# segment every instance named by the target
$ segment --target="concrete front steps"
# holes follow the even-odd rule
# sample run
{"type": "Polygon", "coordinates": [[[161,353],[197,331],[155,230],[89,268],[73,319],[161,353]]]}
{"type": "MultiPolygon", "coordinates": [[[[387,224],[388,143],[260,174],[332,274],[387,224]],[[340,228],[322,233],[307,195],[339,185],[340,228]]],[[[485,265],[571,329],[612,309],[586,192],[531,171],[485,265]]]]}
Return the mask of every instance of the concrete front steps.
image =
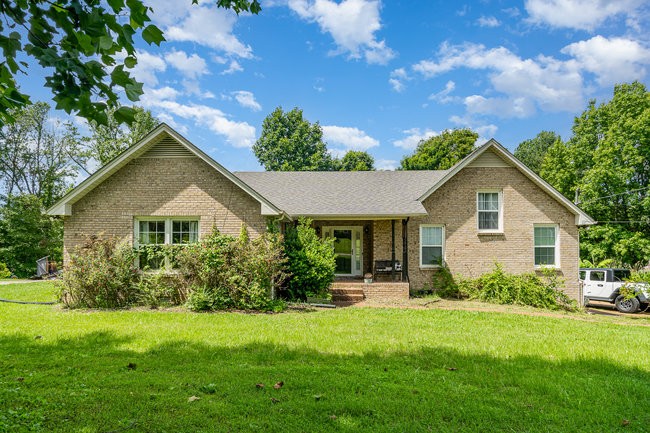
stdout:
{"type": "Polygon", "coordinates": [[[409,299],[409,284],[402,282],[375,282],[367,284],[362,281],[348,280],[335,281],[331,286],[330,290],[332,294],[332,302],[338,307],[349,306],[362,301],[367,300],[409,299]]]}

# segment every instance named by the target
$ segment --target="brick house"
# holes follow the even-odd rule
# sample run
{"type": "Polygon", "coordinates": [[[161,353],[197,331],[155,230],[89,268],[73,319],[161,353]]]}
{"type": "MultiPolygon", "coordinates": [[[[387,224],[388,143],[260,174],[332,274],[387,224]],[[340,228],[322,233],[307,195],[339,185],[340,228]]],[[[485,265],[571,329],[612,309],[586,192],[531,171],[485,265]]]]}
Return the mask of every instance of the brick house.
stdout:
{"type": "Polygon", "coordinates": [[[579,257],[578,227],[595,223],[591,218],[521,163],[496,141],[490,140],[449,170],[426,171],[330,172],[230,172],[167,125],[162,124],[140,141],[89,177],[48,210],[49,215],[61,215],[64,219],[64,257],[88,235],[102,233],[129,240],[134,245],[156,243],[163,244],[193,242],[216,227],[222,232],[237,235],[244,223],[253,237],[263,232],[270,220],[286,225],[302,216],[312,218],[317,234],[336,237],[337,275],[352,278],[378,271],[377,265],[389,267],[389,279],[397,273],[405,283],[399,288],[374,283],[365,287],[365,292],[385,296],[396,290],[402,295],[428,284],[443,260],[452,273],[470,277],[492,270],[495,262],[501,263],[507,272],[518,273],[535,271],[543,267],[554,267],[566,280],[566,294],[580,300],[577,277],[579,257]]]}

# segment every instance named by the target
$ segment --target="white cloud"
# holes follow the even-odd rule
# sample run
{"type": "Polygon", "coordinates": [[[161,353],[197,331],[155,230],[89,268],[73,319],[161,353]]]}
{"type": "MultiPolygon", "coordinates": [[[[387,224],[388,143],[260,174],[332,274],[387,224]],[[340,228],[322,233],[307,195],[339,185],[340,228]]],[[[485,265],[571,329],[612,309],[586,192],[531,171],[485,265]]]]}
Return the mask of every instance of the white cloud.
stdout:
{"type": "Polygon", "coordinates": [[[158,83],[157,72],[164,72],[166,69],[166,64],[163,58],[145,51],[136,51],[136,57],[138,61],[135,67],[131,71],[131,75],[137,80],[149,86],[156,86],[158,83]]]}
{"type": "Polygon", "coordinates": [[[160,19],[168,25],[164,30],[165,37],[171,41],[183,41],[192,42],[225,52],[226,54],[243,58],[252,58],[252,48],[239,40],[233,33],[234,24],[237,20],[237,16],[233,11],[206,5],[193,5],[187,8],[177,7],[177,12],[182,11],[174,20],[166,16],[160,19]]]}
{"type": "Polygon", "coordinates": [[[645,66],[650,64],[650,49],[633,40],[614,37],[609,39],[599,35],[587,40],[570,44],[561,50],[563,54],[573,55],[582,68],[595,74],[600,85],[608,85],[623,82],[636,80],[644,78],[646,74],[645,66]]]}
{"type": "Polygon", "coordinates": [[[412,150],[416,148],[420,141],[430,138],[439,134],[438,132],[428,129],[422,131],[418,128],[413,128],[402,131],[408,135],[402,139],[393,141],[393,144],[398,147],[409,150],[412,150]]]}
{"type": "Polygon", "coordinates": [[[436,93],[430,95],[428,99],[430,100],[434,100],[441,103],[447,103],[453,101],[454,97],[448,95],[455,90],[455,82],[450,80],[446,84],[444,89],[436,93]]]}
{"type": "Polygon", "coordinates": [[[375,161],[375,166],[377,170],[388,170],[393,171],[397,168],[398,162],[399,161],[387,159],[379,159],[375,161]]]}
{"type": "Polygon", "coordinates": [[[195,53],[189,56],[183,51],[178,51],[174,50],[164,55],[166,62],[182,73],[187,78],[194,80],[201,76],[209,73],[209,71],[205,60],[195,53]]]}
{"type": "Polygon", "coordinates": [[[392,71],[390,75],[389,81],[394,91],[398,92],[398,93],[403,91],[405,87],[404,81],[409,79],[407,72],[404,68],[399,68],[392,71]]]}
{"type": "MultiPolygon", "coordinates": [[[[489,78],[494,89],[513,101],[518,101],[520,108],[511,113],[522,113],[521,107],[530,107],[532,103],[545,111],[577,111],[583,106],[582,79],[578,64],[575,60],[561,61],[541,55],[534,59],[522,59],[504,47],[489,49],[479,44],[466,43],[462,45],[454,46],[443,44],[439,52],[439,62],[425,60],[413,65],[413,70],[428,78],[459,68],[465,68],[491,71],[489,78]]],[[[525,109],[528,116],[535,111],[525,109]]]]}
{"type": "Polygon", "coordinates": [[[259,111],[262,109],[261,105],[257,102],[253,93],[252,92],[240,90],[241,91],[235,91],[231,93],[237,102],[243,107],[248,108],[254,111],[259,111]]]}
{"type": "Polygon", "coordinates": [[[289,0],[288,5],[302,19],[317,23],[322,31],[330,34],[338,47],[332,54],[348,53],[351,58],[364,58],[368,63],[385,64],[395,56],[394,51],[387,46],[384,40],[376,40],[375,32],[381,30],[380,11],[380,2],[376,0],[344,0],[340,3],[330,0],[289,0]]]}
{"type": "Polygon", "coordinates": [[[221,72],[221,75],[224,75],[233,74],[237,72],[240,72],[244,70],[243,68],[238,61],[234,60],[231,60],[231,61],[228,68],[221,72]]]}
{"type": "Polygon", "coordinates": [[[644,0],[526,0],[525,8],[529,15],[528,21],[537,24],[546,24],[552,27],[567,28],[585,30],[593,30],[609,18],[619,15],[624,15],[633,18],[637,9],[644,4],[644,0]]]}
{"type": "Polygon", "coordinates": [[[523,118],[528,117],[535,113],[535,107],[533,102],[528,98],[523,97],[503,98],[486,98],[480,95],[471,95],[464,98],[464,103],[469,114],[480,114],[495,115],[504,118],[523,118]]]}
{"type": "Polygon", "coordinates": [[[477,20],[477,24],[481,27],[488,27],[492,28],[497,27],[501,24],[498,19],[493,16],[482,16],[477,20]]]}
{"type": "Polygon", "coordinates": [[[379,145],[379,141],[371,137],[361,130],[354,127],[328,126],[322,126],[324,140],[330,145],[342,147],[346,150],[361,150],[365,151],[371,148],[379,145]]]}
{"type": "Polygon", "coordinates": [[[142,100],[143,105],[148,108],[162,111],[163,117],[158,115],[161,119],[172,125],[176,117],[193,121],[197,124],[208,128],[216,134],[224,136],[227,142],[234,146],[239,148],[252,147],[255,141],[256,133],[255,127],[245,122],[238,122],[229,119],[227,115],[220,110],[206,105],[192,104],[182,104],[172,100],[179,94],[172,89],[168,88],[163,88],[145,92],[145,96],[142,100]]]}

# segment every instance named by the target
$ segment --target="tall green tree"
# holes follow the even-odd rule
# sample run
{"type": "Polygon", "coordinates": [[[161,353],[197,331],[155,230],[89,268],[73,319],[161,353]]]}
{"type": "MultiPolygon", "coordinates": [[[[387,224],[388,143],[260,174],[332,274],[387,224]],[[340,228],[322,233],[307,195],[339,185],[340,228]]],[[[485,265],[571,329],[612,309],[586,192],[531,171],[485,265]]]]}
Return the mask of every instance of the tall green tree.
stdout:
{"type": "Polygon", "coordinates": [[[0,131],[0,193],[0,203],[3,196],[31,194],[38,197],[42,204],[47,207],[54,203],[70,186],[84,160],[83,151],[76,128],[70,122],[63,122],[50,118],[50,108],[48,104],[40,102],[33,105],[13,110],[11,114],[15,121],[4,126],[0,131]]]}
{"type": "Polygon", "coordinates": [[[542,176],[571,200],[578,191],[581,207],[599,222],[599,227],[593,227],[582,231],[581,256],[592,262],[613,259],[620,265],[637,266],[647,264],[650,258],[650,163],[650,94],[644,85],[638,82],[615,86],[613,98],[607,102],[596,106],[596,101],[591,101],[586,110],[574,120],[573,135],[565,145],[555,144],[550,148],[542,164],[542,176]]]}
{"type": "Polygon", "coordinates": [[[323,132],[318,122],[312,124],[307,120],[303,118],[303,112],[297,107],[285,113],[280,106],[278,107],[264,119],[260,137],[253,146],[253,152],[262,166],[268,171],[327,171],[332,169],[332,159],[322,138],[323,132]]]}
{"type": "Polygon", "coordinates": [[[341,171],[375,171],[374,163],[374,159],[371,155],[364,151],[357,151],[349,150],[338,162],[338,169],[341,171]]]}
{"type": "MultiPolygon", "coordinates": [[[[135,113],[132,108],[124,106],[120,107],[118,93],[122,90],[130,101],[137,101],[142,94],[142,84],[136,81],[128,71],[137,64],[134,36],[138,35],[148,44],[160,45],[165,39],[161,30],[151,23],[150,13],[154,11],[141,0],[109,0],[105,2],[94,0],[0,0],[0,48],[3,54],[0,64],[0,127],[13,121],[12,110],[31,104],[29,96],[19,90],[15,75],[27,73],[28,63],[22,59],[34,60],[49,72],[45,84],[51,91],[57,108],[103,124],[107,123],[106,107],[112,107],[119,122],[132,123],[135,113]]],[[[216,0],[217,6],[233,10],[237,13],[244,11],[256,14],[261,10],[259,0],[216,0]]]]}
{"type": "Polygon", "coordinates": [[[461,129],[446,130],[440,135],[434,136],[420,142],[412,155],[407,156],[402,159],[400,169],[403,170],[444,170],[450,168],[472,152],[475,147],[475,143],[478,138],[478,134],[470,129],[465,128],[461,129]]]}
{"type": "Polygon", "coordinates": [[[128,127],[120,124],[118,120],[114,115],[116,110],[108,110],[108,123],[104,125],[94,121],[90,122],[90,126],[91,136],[84,138],[90,156],[102,166],[110,161],[119,154],[131,146],[136,143],[157,126],[160,122],[154,117],[150,111],[140,107],[135,107],[134,122],[128,127]]]}
{"type": "Polygon", "coordinates": [[[11,272],[20,277],[28,277],[36,274],[36,260],[48,255],[52,261],[60,261],[62,257],[63,222],[58,218],[48,216],[43,213],[43,204],[40,198],[31,194],[22,194],[15,196],[9,196],[6,203],[0,207],[0,262],[5,263],[11,272]]]}
{"type": "Polygon", "coordinates": [[[549,131],[541,131],[535,138],[523,141],[519,144],[514,153],[514,156],[522,162],[529,168],[538,174],[540,173],[543,160],[549,148],[555,144],[559,139],[561,142],[561,137],[553,132],[549,131]]]}

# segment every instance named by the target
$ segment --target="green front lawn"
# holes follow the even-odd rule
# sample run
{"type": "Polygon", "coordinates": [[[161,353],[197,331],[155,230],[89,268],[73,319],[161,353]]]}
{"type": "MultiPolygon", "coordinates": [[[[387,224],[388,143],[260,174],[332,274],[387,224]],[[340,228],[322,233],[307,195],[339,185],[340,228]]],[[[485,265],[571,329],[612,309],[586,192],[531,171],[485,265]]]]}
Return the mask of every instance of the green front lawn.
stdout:
{"type": "MultiPolygon", "coordinates": [[[[162,311],[67,311],[60,307],[0,303],[0,431],[150,432],[251,431],[304,432],[320,431],[415,432],[419,431],[570,432],[649,431],[650,425],[650,329],[647,321],[584,321],[579,316],[543,317],[502,313],[430,309],[352,308],[303,313],[291,312],[276,315],[228,313],[208,314],[162,311]]],[[[52,297],[51,283],[0,286],[0,298],[47,300],[52,297]]]]}

